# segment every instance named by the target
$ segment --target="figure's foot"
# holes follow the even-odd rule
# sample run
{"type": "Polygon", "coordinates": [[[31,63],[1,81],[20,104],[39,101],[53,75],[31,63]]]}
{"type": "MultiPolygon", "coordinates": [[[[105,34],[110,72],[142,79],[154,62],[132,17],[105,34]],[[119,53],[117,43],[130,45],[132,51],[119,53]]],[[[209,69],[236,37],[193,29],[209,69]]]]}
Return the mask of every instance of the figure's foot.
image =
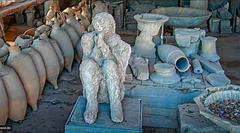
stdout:
{"type": "Polygon", "coordinates": [[[84,113],[84,119],[86,123],[91,124],[92,124],[96,121],[98,110],[97,106],[95,107],[90,107],[86,106],[86,109],[84,113]]]}
{"type": "Polygon", "coordinates": [[[121,102],[117,102],[112,104],[111,105],[111,118],[113,122],[119,123],[123,121],[123,113],[122,106],[121,102]]]}

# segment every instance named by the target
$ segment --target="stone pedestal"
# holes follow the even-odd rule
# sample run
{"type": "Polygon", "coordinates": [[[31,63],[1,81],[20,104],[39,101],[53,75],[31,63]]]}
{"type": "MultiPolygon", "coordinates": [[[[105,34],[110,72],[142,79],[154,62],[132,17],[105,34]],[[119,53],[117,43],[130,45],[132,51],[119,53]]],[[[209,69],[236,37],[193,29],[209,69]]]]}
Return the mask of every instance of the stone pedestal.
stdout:
{"type": "Polygon", "coordinates": [[[228,131],[220,127],[213,123],[209,120],[204,117],[205,116],[200,115],[198,108],[196,104],[192,104],[188,103],[190,104],[186,104],[180,105],[178,106],[179,116],[179,123],[180,133],[228,133],[228,131]]]}
{"type": "Polygon", "coordinates": [[[88,124],[84,122],[83,114],[85,110],[86,103],[86,99],[84,97],[80,96],[77,101],[65,125],[65,132],[68,133],[110,133],[114,132],[121,133],[141,133],[142,131],[142,101],[138,99],[126,98],[122,101],[124,116],[124,121],[121,123],[114,123],[110,118],[110,108],[109,104],[99,104],[98,118],[94,124],[88,124]]]}
{"type": "Polygon", "coordinates": [[[197,96],[202,92],[200,91],[191,91],[187,92],[183,91],[180,90],[181,83],[178,83],[170,85],[164,85],[162,84],[158,86],[152,87],[155,85],[150,85],[150,80],[147,86],[146,81],[144,81],[142,85],[126,86],[126,88],[125,97],[141,99],[143,102],[143,126],[155,127],[166,128],[171,128],[178,129],[177,111],[178,105],[185,103],[193,102],[193,98],[197,96]]]}

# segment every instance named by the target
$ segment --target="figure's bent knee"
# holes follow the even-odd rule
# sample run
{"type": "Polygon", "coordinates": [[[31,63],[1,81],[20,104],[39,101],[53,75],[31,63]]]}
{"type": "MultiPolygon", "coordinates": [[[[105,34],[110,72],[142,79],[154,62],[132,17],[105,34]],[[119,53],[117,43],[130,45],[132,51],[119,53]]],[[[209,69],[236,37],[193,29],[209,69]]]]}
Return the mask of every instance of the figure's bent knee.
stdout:
{"type": "Polygon", "coordinates": [[[95,69],[99,69],[98,68],[97,62],[96,64],[93,60],[88,59],[90,60],[83,60],[81,64],[79,69],[83,71],[95,69]]]}
{"type": "Polygon", "coordinates": [[[81,75],[84,76],[84,75],[89,76],[91,75],[91,77],[95,75],[97,75],[95,76],[99,75],[100,72],[99,67],[97,64],[98,63],[96,63],[92,60],[83,60],[79,68],[81,75]]]}
{"type": "Polygon", "coordinates": [[[112,68],[116,69],[117,68],[117,64],[112,60],[104,60],[103,66],[103,70],[104,69],[110,70],[108,69],[112,68]]]}

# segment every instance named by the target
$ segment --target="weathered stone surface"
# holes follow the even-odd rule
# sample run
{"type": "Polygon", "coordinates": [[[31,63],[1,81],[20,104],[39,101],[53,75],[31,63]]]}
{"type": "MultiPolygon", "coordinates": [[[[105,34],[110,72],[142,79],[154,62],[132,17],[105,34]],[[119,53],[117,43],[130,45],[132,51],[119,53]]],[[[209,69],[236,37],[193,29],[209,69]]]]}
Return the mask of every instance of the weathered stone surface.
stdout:
{"type": "Polygon", "coordinates": [[[189,103],[187,104],[180,105],[178,106],[179,112],[179,121],[180,133],[207,133],[211,132],[212,133],[227,133],[228,131],[216,125],[204,117],[205,116],[200,115],[198,108],[196,104],[189,103]]]}
{"type": "Polygon", "coordinates": [[[216,18],[211,18],[209,21],[209,28],[210,32],[219,32],[220,19],[216,18]]]}
{"type": "Polygon", "coordinates": [[[95,30],[94,32],[83,34],[81,42],[83,50],[83,55],[82,62],[79,68],[80,72],[80,78],[82,82],[83,86],[83,94],[87,100],[86,109],[84,113],[84,118],[85,122],[90,124],[94,123],[97,118],[98,108],[98,103],[106,102],[110,102],[111,118],[113,122],[122,122],[123,120],[122,100],[124,96],[124,90],[125,90],[123,82],[125,81],[125,75],[128,62],[131,53],[131,49],[130,45],[121,40],[120,36],[115,33],[115,22],[113,17],[109,13],[103,12],[95,15],[92,22],[93,26],[95,30]]]}
{"type": "Polygon", "coordinates": [[[220,23],[220,29],[221,29],[225,28],[230,27],[231,22],[229,21],[231,20],[224,20],[222,19],[220,23]]]}
{"type": "Polygon", "coordinates": [[[217,9],[217,14],[218,18],[222,19],[227,20],[231,19],[233,17],[232,14],[227,10],[229,9],[224,8],[221,8],[217,9]]]}
{"type": "Polygon", "coordinates": [[[235,31],[238,32],[240,32],[240,17],[237,17],[236,22],[236,27],[235,31]]]}

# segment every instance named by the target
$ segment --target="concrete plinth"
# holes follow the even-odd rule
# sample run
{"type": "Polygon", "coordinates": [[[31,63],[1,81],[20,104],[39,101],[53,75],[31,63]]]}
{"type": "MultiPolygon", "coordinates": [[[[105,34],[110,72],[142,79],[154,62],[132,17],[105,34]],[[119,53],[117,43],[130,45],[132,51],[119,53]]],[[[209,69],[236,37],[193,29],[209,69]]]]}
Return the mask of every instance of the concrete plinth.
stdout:
{"type": "Polygon", "coordinates": [[[98,118],[94,124],[88,124],[84,122],[83,114],[85,110],[86,103],[86,99],[84,97],[80,96],[77,101],[65,125],[65,133],[111,133],[115,132],[120,133],[141,133],[142,131],[142,104],[141,100],[137,99],[125,98],[122,102],[123,109],[124,115],[124,121],[121,123],[115,123],[111,121],[110,114],[110,109],[109,104],[99,104],[98,118]]]}

